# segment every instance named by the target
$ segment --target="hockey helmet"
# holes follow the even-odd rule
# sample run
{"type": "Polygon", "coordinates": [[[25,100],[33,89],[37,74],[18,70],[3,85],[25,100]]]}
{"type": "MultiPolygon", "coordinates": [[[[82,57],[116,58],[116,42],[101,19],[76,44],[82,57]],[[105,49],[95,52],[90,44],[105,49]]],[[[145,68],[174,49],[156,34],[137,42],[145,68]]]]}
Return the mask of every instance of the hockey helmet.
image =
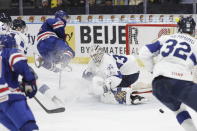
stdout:
{"type": "Polygon", "coordinates": [[[14,19],[13,22],[12,29],[15,30],[21,31],[22,33],[26,32],[24,30],[26,29],[26,25],[25,21],[18,19],[14,19]]]}
{"type": "Polygon", "coordinates": [[[66,21],[68,18],[69,17],[67,12],[63,11],[64,10],[60,10],[56,12],[55,13],[55,18],[62,20],[63,22],[67,22],[66,21]]]}
{"type": "Polygon", "coordinates": [[[90,56],[94,63],[96,63],[98,66],[101,62],[104,54],[104,49],[102,48],[98,45],[94,45],[90,47],[90,53],[89,51],[90,56]]]}
{"type": "Polygon", "coordinates": [[[11,17],[7,14],[3,13],[0,13],[0,21],[9,25],[11,25],[12,21],[11,17]]]}
{"type": "Polygon", "coordinates": [[[192,17],[190,16],[185,18],[184,17],[180,18],[180,19],[177,24],[178,26],[178,32],[183,33],[187,33],[192,35],[193,33],[194,35],[196,23],[192,17]]]}
{"type": "Polygon", "coordinates": [[[8,33],[7,32],[7,25],[4,23],[0,21],[0,35],[8,33]]]}

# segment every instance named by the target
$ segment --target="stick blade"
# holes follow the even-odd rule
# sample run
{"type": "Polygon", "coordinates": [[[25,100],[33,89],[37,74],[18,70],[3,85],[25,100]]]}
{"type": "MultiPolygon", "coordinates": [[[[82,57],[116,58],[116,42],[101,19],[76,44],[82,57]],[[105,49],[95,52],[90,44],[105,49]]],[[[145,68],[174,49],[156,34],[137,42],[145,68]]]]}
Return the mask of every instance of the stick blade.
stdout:
{"type": "Polygon", "coordinates": [[[55,113],[60,113],[65,112],[65,108],[63,107],[59,108],[58,108],[50,110],[46,110],[46,112],[50,114],[55,113]]]}
{"type": "MultiPolygon", "coordinates": [[[[50,107],[46,105],[46,102],[45,104],[43,100],[42,103],[38,98],[34,96],[34,98],[40,106],[44,109],[46,113],[52,114],[53,113],[61,113],[65,111],[65,107],[61,106],[57,107],[56,105],[53,105],[53,108],[50,108],[50,107]]],[[[51,100],[51,103],[49,103],[50,105],[54,104],[51,100]]]]}

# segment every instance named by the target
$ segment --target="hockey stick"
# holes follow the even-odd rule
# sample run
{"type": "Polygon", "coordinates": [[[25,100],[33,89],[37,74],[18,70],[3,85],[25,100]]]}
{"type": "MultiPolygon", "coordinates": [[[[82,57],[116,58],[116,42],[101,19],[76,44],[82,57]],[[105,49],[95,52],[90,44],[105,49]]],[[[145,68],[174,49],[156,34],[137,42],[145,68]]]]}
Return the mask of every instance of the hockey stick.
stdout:
{"type": "Polygon", "coordinates": [[[60,71],[59,74],[59,89],[61,89],[61,83],[62,71],[60,71]]]}
{"type": "Polygon", "coordinates": [[[65,111],[65,108],[63,107],[58,108],[54,109],[50,109],[50,110],[45,107],[34,95],[34,98],[36,101],[45,111],[46,112],[49,114],[56,113],[60,113],[65,111]]]}
{"type": "Polygon", "coordinates": [[[131,93],[133,94],[141,94],[148,93],[152,93],[152,90],[148,90],[150,91],[135,91],[131,93]]]}

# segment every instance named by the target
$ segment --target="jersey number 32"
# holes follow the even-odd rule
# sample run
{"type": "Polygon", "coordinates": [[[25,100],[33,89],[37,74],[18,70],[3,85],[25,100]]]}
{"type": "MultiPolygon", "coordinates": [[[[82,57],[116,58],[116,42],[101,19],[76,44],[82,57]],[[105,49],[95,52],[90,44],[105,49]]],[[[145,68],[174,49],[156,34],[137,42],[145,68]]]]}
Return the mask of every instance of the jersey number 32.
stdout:
{"type": "Polygon", "coordinates": [[[191,48],[189,44],[185,42],[178,43],[177,41],[173,39],[170,39],[165,42],[169,45],[166,46],[166,50],[161,52],[161,55],[164,57],[168,56],[170,54],[174,51],[173,56],[180,58],[184,60],[186,60],[188,56],[188,55],[191,51],[191,48]],[[176,45],[178,44],[180,45],[177,49],[176,45]]]}

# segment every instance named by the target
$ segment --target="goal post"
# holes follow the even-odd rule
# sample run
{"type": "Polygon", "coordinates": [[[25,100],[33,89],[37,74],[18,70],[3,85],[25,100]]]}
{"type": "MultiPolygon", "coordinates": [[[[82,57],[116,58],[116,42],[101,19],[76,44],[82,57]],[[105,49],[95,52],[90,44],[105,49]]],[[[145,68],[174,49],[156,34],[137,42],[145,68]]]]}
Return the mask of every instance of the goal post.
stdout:
{"type": "Polygon", "coordinates": [[[127,55],[131,54],[135,54],[137,55],[140,48],[145,44],[151,43],[153,41],[157,39],[161,36],[163,35],[167,35],[175,33],[177,30],[177,25],[175,24],[126,24],[125,30],[126,32],[126,53],[127,55]]]}

